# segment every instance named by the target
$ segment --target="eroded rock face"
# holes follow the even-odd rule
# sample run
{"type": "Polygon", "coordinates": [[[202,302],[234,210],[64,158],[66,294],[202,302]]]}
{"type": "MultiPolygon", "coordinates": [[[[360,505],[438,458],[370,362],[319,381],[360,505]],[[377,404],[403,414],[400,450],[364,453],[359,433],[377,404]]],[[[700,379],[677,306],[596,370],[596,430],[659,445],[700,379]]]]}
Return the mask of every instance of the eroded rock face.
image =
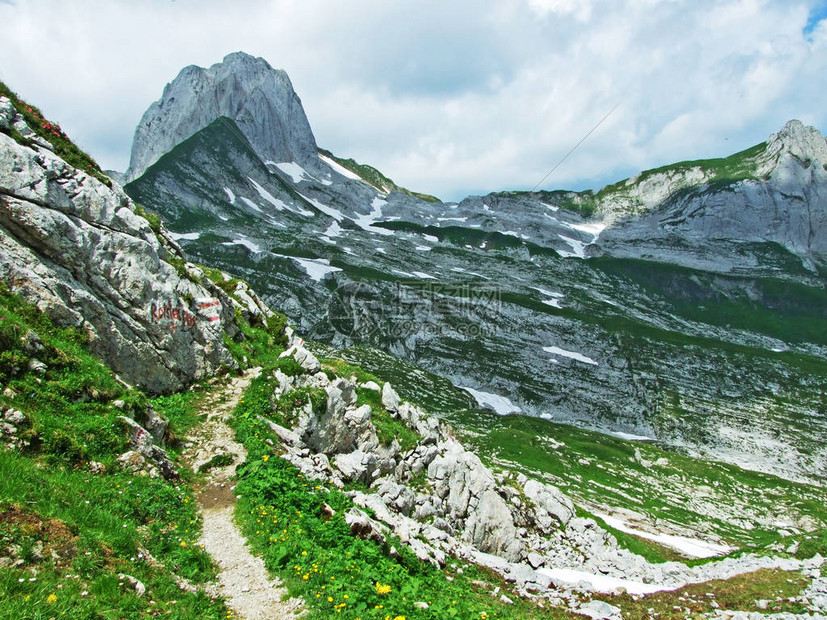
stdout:
{"type": "Polygon", "coordinates": [[[167,84],[160,99],[151,105],[142,118],[135,133],[129,169],[125,178],[127,182],[137,178],[153,163],[175,146],[222,116],[233,120],[262,161],[294,162],[312,170],[318,166],[317,146],[300,101],[285,71],[273,69],[264,59],[238,52],[226,56],[223,61],[205,69],[197,66],[186,66],[171,83],[167,84]]]}
{"type": "MultiPolygon", "coordinates": [[[[145,219],[135,214],[135,206],[116,184],[112,189],[71,166],[44,147],[24,147],[5,134],[0,134],[0,279],[59,323],[77,326],[89,334],[90,348],[127,381],[156,392],[167,392],[236,364],[223,344],[223,333],[236,331],[231,299],[193,266],[184,278],[168,260],[184,261],[183,256],[162,227],[157,235],[145,219]]],[[[7,124],[19,125],[22,120],[7,100],[0,99],[0,115],[7,124]]]]}
{"type": "Polygon", "coordinates": [[[750,255],[737,252],[722,242],[741,246],[774,242],[800,258],[810,268],[823,263],[827,254],[827,139],[816,129],[793,119],[768,139],[765,149],[752,160],[750,178],[737,181],[704,174],[699,168],[686,171],[678,178],[675,171],[652,174],[644,182],[634,183],[606,199],[598,208],[608,221],[619,220],[617,224],[603,232],[594,252],[626,257],[641,257],[721,272],[758,266],[750,255]]]}

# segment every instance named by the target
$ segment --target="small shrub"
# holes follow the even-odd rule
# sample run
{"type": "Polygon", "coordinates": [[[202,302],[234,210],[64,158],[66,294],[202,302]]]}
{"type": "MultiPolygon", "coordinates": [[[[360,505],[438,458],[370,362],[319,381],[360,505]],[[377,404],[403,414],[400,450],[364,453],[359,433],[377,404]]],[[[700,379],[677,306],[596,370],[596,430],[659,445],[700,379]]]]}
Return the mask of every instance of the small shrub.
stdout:
{"type": "Polygon", "coordinates": [[[307,372],[293,357],[287,356],[278,360],[274,368],[282,371],[285,375],[293,377],[300,376],[306,374],[307,372]]]}
{"type": "Polygon", "coordinates": [[[273,416],[278,423],[289,428],[294,427],[298,422],[299,418],[299,414],[309,402],[313,411],[316,416],[321,416],[326,411],[327,399],[327,394],[323,389],[315,388],[300,388],[281,395],[274,405],[273,416]]]}
{"type": "Polygon", "coordinates": [[[231,454],[225,453],[223,454],[218,454],[214,456],[206,463],[199,467],[199,472],[203,473],[208,471],[213,468],[225,467],[233,464],[236,458],[231,454]]]}

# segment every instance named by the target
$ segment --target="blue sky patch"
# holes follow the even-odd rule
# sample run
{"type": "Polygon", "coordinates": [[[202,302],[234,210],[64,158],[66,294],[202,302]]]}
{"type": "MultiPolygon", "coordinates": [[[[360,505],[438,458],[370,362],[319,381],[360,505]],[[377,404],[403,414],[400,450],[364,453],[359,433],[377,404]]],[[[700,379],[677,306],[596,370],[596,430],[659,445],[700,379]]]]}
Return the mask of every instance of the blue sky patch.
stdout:
{"type": "Polygon", "coordinates": [[[822,0],[814,5],[810,12],[807,23],[802,33],[808,38],[820,22],[827,17],[827,1],[822,0]]]}

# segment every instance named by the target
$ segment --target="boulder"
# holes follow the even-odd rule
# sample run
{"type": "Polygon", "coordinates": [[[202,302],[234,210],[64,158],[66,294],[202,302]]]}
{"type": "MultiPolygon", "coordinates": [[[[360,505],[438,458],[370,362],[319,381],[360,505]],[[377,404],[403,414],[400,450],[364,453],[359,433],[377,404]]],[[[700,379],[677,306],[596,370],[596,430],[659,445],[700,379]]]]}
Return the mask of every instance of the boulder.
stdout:
{"type": "Polygon", "coordinates": [[[127,430],[132,451],[123,454],[119,459],[124,469],[137,473],[144,472],[152,477],[162,476],[166,479],[178,479],[179,476],[166,452],[155,444],[152,435],[143,427],[133,420],[121,415],[119,419],[124,424],[127,430]]]}
{"type": "Polygon", "coordinates": [[[321,368],[321,364],[315,356],[303,346],[303,341],[299,341],[298,343],[294,344],[288,349],[279,355],[279,359],[291,357],[304,369],[313,374],[318,372],[321,368]]]}
{"type": "Polygon", "coordinates": [[[352,453],[340,454],[336,456],[333,462],[334,467],[340,471],[343,478],[350,481],[359,482],[369,482],[371,474],[375,468],[375,457],[371,454],[355,449],[352,453]]]}
{"type": "Polygon", "coordinates": [[[602,601],[597,600],[593,600],[578,607],[577,613],[587,616],[595,620],[619,620],[622,618],[621,609],[602,601]]]}
{"type": "Polygon", "coordinates": [[[384,545],[386,541],[382,526],[377,522],[372,519],[364,512],[356,508],[351,508],[344,516],[346,523],[350,529],[351,534],[363,539],[372,541],[379,545],[384,545]]]}
{"type": "Polygon", "coordinates": [[[169,426],[169,421],[155,411],[153,407],[147,407],[145,414],[146,418],[144,425],[145,429],[150,433],[153,439],[156,444],[163,445],[165,440],[166,432],[169,426]]]}
{"type": "Polygon", "coordinates": [[[528,562],[532,568],[537,569],[543,566],[545,563],[543,556],[538,553],[534,552],[530,552],[527,557],[528,562]]]}
{"type": "Polygon", "coordinates": [[[392,387],[389,382],[386,382],[382,389],[382,404],[385,409],[391,412],[395,412],[398,410],[400,403],[400,399],[398,395],[392,387]]]}
{"type": "Polygon", "coordinates": [[[529,480],[523,485],[523,490],[527,498],[535,504],[535,515],[537,524],[543,532],[547,533],[555,526],[548,517],[552,518],[563,527],[571,520],[575,513],[574,505],[569,498],[553,485],[541,483],[535,480],[529,480]]]}

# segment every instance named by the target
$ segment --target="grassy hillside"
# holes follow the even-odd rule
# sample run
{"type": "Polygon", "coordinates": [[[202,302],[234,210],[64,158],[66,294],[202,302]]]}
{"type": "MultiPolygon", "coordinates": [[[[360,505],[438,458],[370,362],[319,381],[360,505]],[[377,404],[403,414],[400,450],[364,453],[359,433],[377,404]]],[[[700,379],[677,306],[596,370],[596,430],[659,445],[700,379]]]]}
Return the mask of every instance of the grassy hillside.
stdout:
{"type": "MultiPolygon", "coordinates": [[[[190,476],[174,482],[122,473],[116,458],[129,448],[121,415],[140,419],[151,402],[144,393],[124,386],[100,361],[87,352],[84,334],[75,329],[56,327],[35,308],[0,286],[0,414],[5,416],[0,454],[0,595],[3,618],[141,618],[156,614],[174,618],[225,618],[228,612],[222,601],[178,588],[181,576],[196,585],[212,579],[216,573],[209,557],[195,544],[200,529],[190,476]],[[147,590],[142,596],[124,575],[136,578],[147,590]]],[[[195,419],[181,407],[168,407],[170,400],[158,400],[154,404],[172,420],[168,436],[173,455],[178,449],[174,438],[183,434],[195,419]]]]}
{"type": "Polygon", "coordinates": [[[388,193],[392,191],[395,191],[418,198],[427,202],[440,202],[439,198],[423,193],[414,192],[398,185],[374,167],[366,164],[361,164],[350,158],[339,158],[329,151],[323,149],[319,149],[319,153],[332,159],[345,168],[358,176],[381,191],[388,193]]]}

